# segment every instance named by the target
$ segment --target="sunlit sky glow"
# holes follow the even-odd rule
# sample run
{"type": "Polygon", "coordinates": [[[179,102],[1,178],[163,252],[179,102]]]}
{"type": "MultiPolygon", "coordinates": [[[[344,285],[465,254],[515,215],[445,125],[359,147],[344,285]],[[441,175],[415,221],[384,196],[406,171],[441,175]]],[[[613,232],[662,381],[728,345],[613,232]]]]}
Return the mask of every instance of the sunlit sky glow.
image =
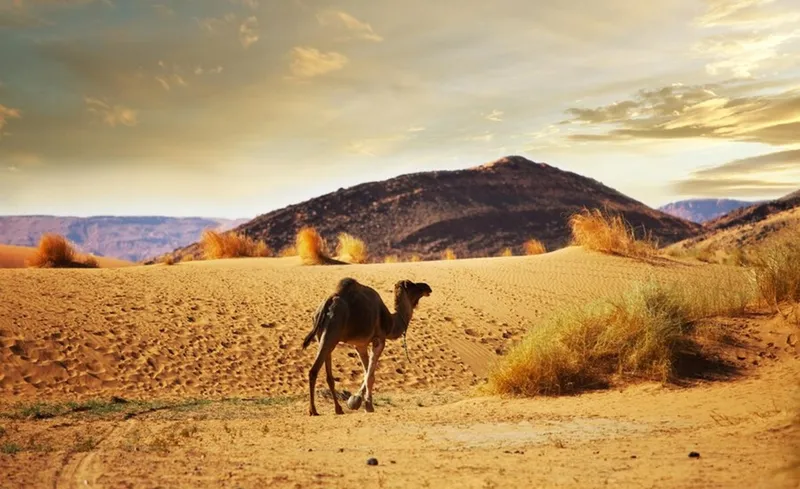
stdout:
{"type": "Polygon", "coordinates": [[[525,0],[407,0],[403,2],[365,0],[0,0],[0,214],[122,215],[151,214],[186,216],[249,217],[350,185],[418,171],[467,168],[513,153],[591,177],[652,206],[691,197],[774,198],[800,188],[800,4],[795,0],[564,0],[548,2],[525,0]]]}

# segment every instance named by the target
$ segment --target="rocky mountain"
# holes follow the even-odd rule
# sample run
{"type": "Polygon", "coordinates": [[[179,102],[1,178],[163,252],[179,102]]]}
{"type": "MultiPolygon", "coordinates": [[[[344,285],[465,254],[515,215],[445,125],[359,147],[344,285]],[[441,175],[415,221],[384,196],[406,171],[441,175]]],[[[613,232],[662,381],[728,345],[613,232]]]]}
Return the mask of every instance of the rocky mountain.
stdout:
{"type": "MultiPolygon", "coordinates": [[[[292,244],[296,233],[302,226],[314,226],[332,247],[339,232],[349,232],[365,241],[372,256],[419,254],[422,258],[437,258],[447,248],[452,248],[459,257],[493,256],[506,247],[513,247],[519,254],[521,245],[530,238],[540,239],[551,250],[567,245],[569,240],[568,217],[583,208],[604,208],[621,213],[640,231],[645,228],[666,243],[682,240],[699,232],[701,226],[653,209],[597,181],[541,163],[535,163],[519,156],[509,156],[494,162],[465,170],[425,172],[405,175],[384,181],[365,183],[267,213],[237,227],[237,231],[265,241],[275,251],[292,244]]],[[[192,255],[197,258],[202,254],[198,243],[175,251],[175,256],[192,255]]]]}
{"type": "Polygon", "coordinates": [[[237,220],[195,217],[183,218],[156,216],[125,217],[107,216],[99,216],[86,218],[36,215],[28,216],[0,216],[0,244],[23,246],[36,246],[43,233],[59,233],[75,244],[80,251],[97,255],[135,261],[170,251],[198,240],[204,229],[226,230],[243,223],[246,219],[237,220]]]}
{"type": "Polygon", "coordinates": [[[721,216],[735,210],[755,204],[756,202],[727,199],[690,199],[675,202],[659,207],[659,210],[668,214],[697,223],[703,223],[721,216]]]}

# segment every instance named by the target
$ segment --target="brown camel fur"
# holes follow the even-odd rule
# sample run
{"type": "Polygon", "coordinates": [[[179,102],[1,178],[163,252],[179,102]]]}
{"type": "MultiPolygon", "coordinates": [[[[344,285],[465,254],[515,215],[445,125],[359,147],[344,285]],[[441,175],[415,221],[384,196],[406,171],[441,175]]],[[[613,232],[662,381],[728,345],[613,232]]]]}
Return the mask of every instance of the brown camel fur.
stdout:
{"type": "Polygon", "coordinates": [[[336,414],[343,414],[335,390],[331,361],[331,354],[340,342],[354,346],[359,355],[365,374],[361,389],[346,402],[351,410],[356,410],[361,406],[362,398],[366,400],[365,411],[374,412],[372,397],[375,371],[387,339],[397,339],[404,336],[414,311],[421,297],[430,295],[433,290],[425,283],[416,283],[405,279],[394,284],[395,312],[391,314],[376,290],[349,278],[344,278],[338,282],[336,289],[318,308],[314,316],[313,328],[301,344],[304,350],[316,337],[319,342],[319,349],[315,360],[308,373],[310,394],[309,415],[318,416],[314,401],[315,386],[319,370],[325,363],[328,385],[334,401],[336,414]],[[368,347],[372,345],[372,354],[368,356],[368,347]]]}

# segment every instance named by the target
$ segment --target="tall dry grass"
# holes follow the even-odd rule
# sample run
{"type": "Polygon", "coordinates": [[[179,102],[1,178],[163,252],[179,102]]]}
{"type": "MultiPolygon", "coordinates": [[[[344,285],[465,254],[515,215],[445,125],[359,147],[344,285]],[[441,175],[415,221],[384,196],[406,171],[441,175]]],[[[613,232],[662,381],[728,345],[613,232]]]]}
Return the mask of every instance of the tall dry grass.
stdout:
{"type": "Polygon", "coordinates": [[[513,256],[513,252],[511,248],[510,247],[506,247],[500,252],[499,256],[504,257],[509,257],[513,256]]]}
{"type": "Polygon", "coordinates": [[[605,253],[616,254],[624,256],[638,257],[653,256],[656,252],[657,246],[654,240],[648,236],[638,240],[633,229],[621,215],[605,213],[597,209],[592,210],[584,209],[583,211],[572,215],[569,220],[573,242],[588,249],[605,253]]]}
{"type": "Polygon", "coordinates": [[[349,263],[362,264],[367,262],[368,258],[368,254],[367,247],[363,240],[357,238],[347,233],[340,233],[338,236],[338,242],[336,250],[337,257],[338,259],[349,263]]]}
{"type": "Polygon", "coordinates": [[[244,257],[267,257],[271,255],[271,251],[264,241],[255,240],[243,234],[233,232],[221,233],[211,230],[205,230],[202,235],[200,243],[206,258],[211,259],[233,258],[244,257]]]}
{"type": "Polygon", "coordinates": [[[399,263],[399,257],[396,255],[389,255],[384,257],[384,263],[399,263]]]}
{"type": "Polygon", "coordinates": [[[781,311],[781,305],[785,303],[794,304],[800,303],[800,229],[785,229],[769,240],[748,250],[745,254],[746,265],[752,268],[755,274],[760,299],[765,303],[777,311],[781,311]]]}
{"type": "Polygon", "coordinates": [[[448,260],[455,260],[457,259],[457,255],[455,253],[451,248],[447,248],[443,253],[443,259],[448,260]]]}
{"type": "Polygon", "coordinates": [[[536,239],[530,239],[524,243],[523,247],[526,255],[535,255],[542,254],[546,253],[546,248],[544,244],[540,241],[536,239]]]}
{"type": "Polygon", "coordinates": [[[412,254],[409,259],[410,262],[418,262],[422,261],[421,256],[418,254],[412,254]]]}
{"type": "Polygon", "coordinates": [[[666,284],[651,280],[637,285],[618,297],[598,301],[588,305],[575,305],[561,310],[530,331],[490,372],[487,388],[491,393],[525,396],[565,394],[608,385],[620,380],[638,378],[668,381],[674,377],[676,361],[680,352],[692,345],[699,334],[717,335],[714,331],[696,328],[704,319],[715,316],[733,314],[743,311],[752,300],[755,292],[754,284],[743,275],[731,275],[729,287],[718,288],[710,284],[666,284]]]}
{"type": "Polygon", "coordinates": [[[79,259],[78,254],[65,237],[54,233],[45,233],[41,237],[35,252],[26,262],[26,266],[41,268],[96,268],[99,266],[97,261],[92,255],[79,259]]]}
{"type": "Polygon", "coordinates": [[[325,241],[317,231],[312,227],[303,227],[298,233],[296,237],[296,242],[295,246],[298,254],[304,264],[326,264],[330,259],[326,253],[327,246],[325,241]]]}

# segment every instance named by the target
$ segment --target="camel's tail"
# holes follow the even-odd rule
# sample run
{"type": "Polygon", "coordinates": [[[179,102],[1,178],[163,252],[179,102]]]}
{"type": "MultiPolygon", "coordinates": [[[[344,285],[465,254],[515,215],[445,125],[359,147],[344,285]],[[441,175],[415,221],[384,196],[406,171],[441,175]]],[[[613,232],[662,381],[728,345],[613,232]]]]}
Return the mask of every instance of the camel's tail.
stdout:
{"type": "Polygon", "coordinates": [[[314,318],[314,324],[313,328],[305,338],[302,344],[302,349],[306,349],[313,340],[316,335],[326,327],[326,323],[333,315],[332,313],[334,302],[338,300],[338,296],[332,295],[317,309],[314,318]]]}

